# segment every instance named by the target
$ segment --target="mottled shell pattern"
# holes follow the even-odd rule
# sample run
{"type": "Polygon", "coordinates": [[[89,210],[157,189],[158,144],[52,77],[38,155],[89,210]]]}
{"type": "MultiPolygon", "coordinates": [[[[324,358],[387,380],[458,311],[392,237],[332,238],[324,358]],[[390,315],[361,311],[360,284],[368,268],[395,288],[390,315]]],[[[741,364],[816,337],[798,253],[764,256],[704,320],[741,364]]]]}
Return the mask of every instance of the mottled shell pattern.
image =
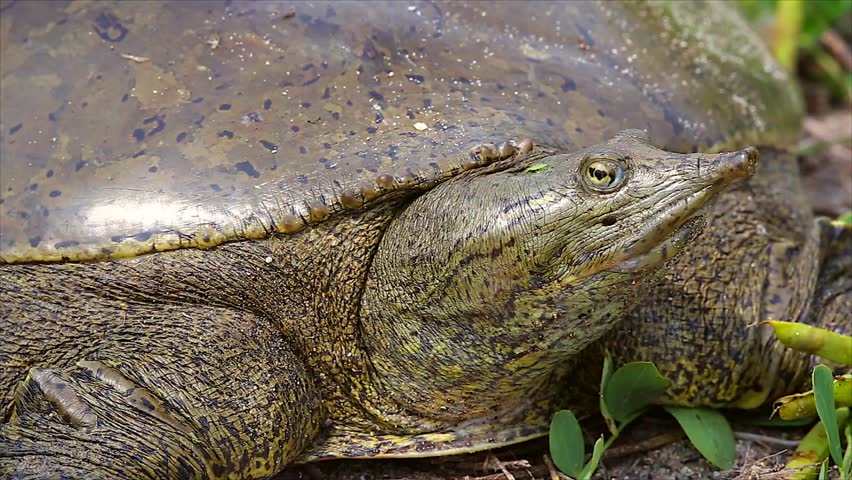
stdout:
{"type": "Polygon", "coordinates": [[[681,2],[386,2],[52,2],[10,1],[3,1],[0,19],[0,167],[0,262],[84,261],[125,258],[147,253],[291,233],[345,211],[367,208],[389,197],[422,191],[460,172],[517,154],[522,139],[572,150],[602,141],[624,128],[646,129],[660,146],[679,151],[739,148],[749,144],[782,146],[795,138],[801,108],[797,94],[749,28],[725,4],[681,2]]]}

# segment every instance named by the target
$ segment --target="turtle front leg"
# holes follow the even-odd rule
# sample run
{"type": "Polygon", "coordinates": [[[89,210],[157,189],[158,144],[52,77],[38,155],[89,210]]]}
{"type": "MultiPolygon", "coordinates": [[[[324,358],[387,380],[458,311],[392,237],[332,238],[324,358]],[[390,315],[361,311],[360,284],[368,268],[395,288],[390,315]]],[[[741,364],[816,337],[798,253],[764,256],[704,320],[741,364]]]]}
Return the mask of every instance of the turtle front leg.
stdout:
{"type": "MultiPolygon", "coordinates": [[[[19,383],[0,429],[0,477],[7,478],[169,479],[182,478],[265,478],[277,472],[302,451],[318,431],[320,412],[318,394],[309,376],[278,333],[267,322],[252,315],[223,308],[147,308],[133,313],[137,321],[111,319],[128,327],[134,338],[118,346],[113,338],[96,347],[95,352],[71,365],[59,365],[31,349],[36,366],[41,361],[53,365],[29,368],[19,383]],[[163,314],[174,321],[163,325],[163,314]]],[[[13,331],[8,343],[0,344],[0,357],[12,358],[21,353],[20,331],[13,331]]]]}
{"type": "Polygon", "coordinates": [[[852,225],[830,220],[826,218],[818,218],[816,223],[820,236],[820,267],[818,280],[808,317],[807,323],[847,335],[852,334],[852,225]]]}

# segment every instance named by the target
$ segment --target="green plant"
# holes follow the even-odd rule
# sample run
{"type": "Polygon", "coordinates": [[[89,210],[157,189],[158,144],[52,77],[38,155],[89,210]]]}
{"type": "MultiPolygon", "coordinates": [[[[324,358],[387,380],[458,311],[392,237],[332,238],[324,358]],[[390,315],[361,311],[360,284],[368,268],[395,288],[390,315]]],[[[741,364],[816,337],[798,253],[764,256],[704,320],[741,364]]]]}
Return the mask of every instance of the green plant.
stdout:
{"type": "Polygon", "coordinates": [[[852,73],[845,71],[843,66],[822,47],[821,41],[833,25],[840,24],[841,28],[848,28],[848,19],[852,12],[852,2],[846,0],[739,0],[740,9],[751,22],[764,32],[764,37],[776,58],[785,68],[791,71],[795,69],[798,56],[802,55],[810,57],[821,76],[821,83],[830,89],[837,98],[849,100],[852,95],[852,73]]]}
{"type": "MultiPolygon", "coordinates": [[[[852,422],[848,422],[852,403],[852,373],[833,378],[832,370],[824,365],[818,365],[813,370],[812,379],[813,389],[805,393],[787,396],[777,400],[775,410],[783,420],[811,416],[816,412],[820,420],[803,439],[787,464],[787,468],[800,469],[793,479],[825,478],[829,456],[839,468],[841,480],[852,480],[852,422]],[[843,430],[846,443],[845,454],[842,449],[841,432],[843,430]],[[818,465],[821,471],[817,475],[818,465]]],[[[829,360],[846,365],[852,365],[852,337],[835,334],[827,330],[792,322],[773,322],[766,322],[772,326],[779,341],[788,347],[801,351],[815,354],[829,360]]]]}
{"type": "MultiPolygon", "coordinates": [[[[635,362],[626,364],[614,371],[611,359],[605,358],[600,391],[600,410],[611,436],[605,441],[603,435],[597,439],[589,462],[584,465],[585,453],[582,431],[574,414],[567,410],[557,412],[552,421],[550,431],[550,450],[554,463],[562,472],[579,480],[589,480],[597,467],[603,453],[619,436],[630,423],[637,418],[663,394],[670,384],[669,380],[662,376],[654,364],[647,362],[635,362]]],[[[672,407],[663,407],[675,417],[693,444],[711,463],[722,469],[730,468],[734,460],[735,446],[733,433],[726,419],[718,412],[707,409],[672,407]]]]}

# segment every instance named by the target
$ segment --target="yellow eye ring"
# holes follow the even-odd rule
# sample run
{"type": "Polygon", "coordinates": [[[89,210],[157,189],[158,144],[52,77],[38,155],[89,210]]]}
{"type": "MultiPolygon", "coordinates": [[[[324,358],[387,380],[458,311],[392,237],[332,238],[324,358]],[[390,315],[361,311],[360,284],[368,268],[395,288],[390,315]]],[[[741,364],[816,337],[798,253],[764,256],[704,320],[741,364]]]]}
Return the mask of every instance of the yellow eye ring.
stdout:
{"type": "Polygon", "coordinates": [[[624,167],[618,162],[608,159],[593,159],[586,163],[582,173],[582,175],[587,184],[592,188],[599,191],[612,191],[620,187],[624,179],[624,167]]]}

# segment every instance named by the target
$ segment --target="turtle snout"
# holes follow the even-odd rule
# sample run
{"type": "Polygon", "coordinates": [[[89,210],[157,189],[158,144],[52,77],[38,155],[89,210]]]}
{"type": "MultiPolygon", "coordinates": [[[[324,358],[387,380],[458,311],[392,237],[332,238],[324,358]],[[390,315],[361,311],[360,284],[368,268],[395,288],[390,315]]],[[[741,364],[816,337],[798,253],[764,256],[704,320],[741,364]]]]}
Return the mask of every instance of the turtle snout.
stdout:
{"type": "Polygon", "coordinates": [[[759,152],[756,147],[750,146],[740,151],[723,154],[718,157],[718,172],[720,177],[728,180],[732,180],[736,178],[747,178],[754,174],[759,162],[759,152]]]}

